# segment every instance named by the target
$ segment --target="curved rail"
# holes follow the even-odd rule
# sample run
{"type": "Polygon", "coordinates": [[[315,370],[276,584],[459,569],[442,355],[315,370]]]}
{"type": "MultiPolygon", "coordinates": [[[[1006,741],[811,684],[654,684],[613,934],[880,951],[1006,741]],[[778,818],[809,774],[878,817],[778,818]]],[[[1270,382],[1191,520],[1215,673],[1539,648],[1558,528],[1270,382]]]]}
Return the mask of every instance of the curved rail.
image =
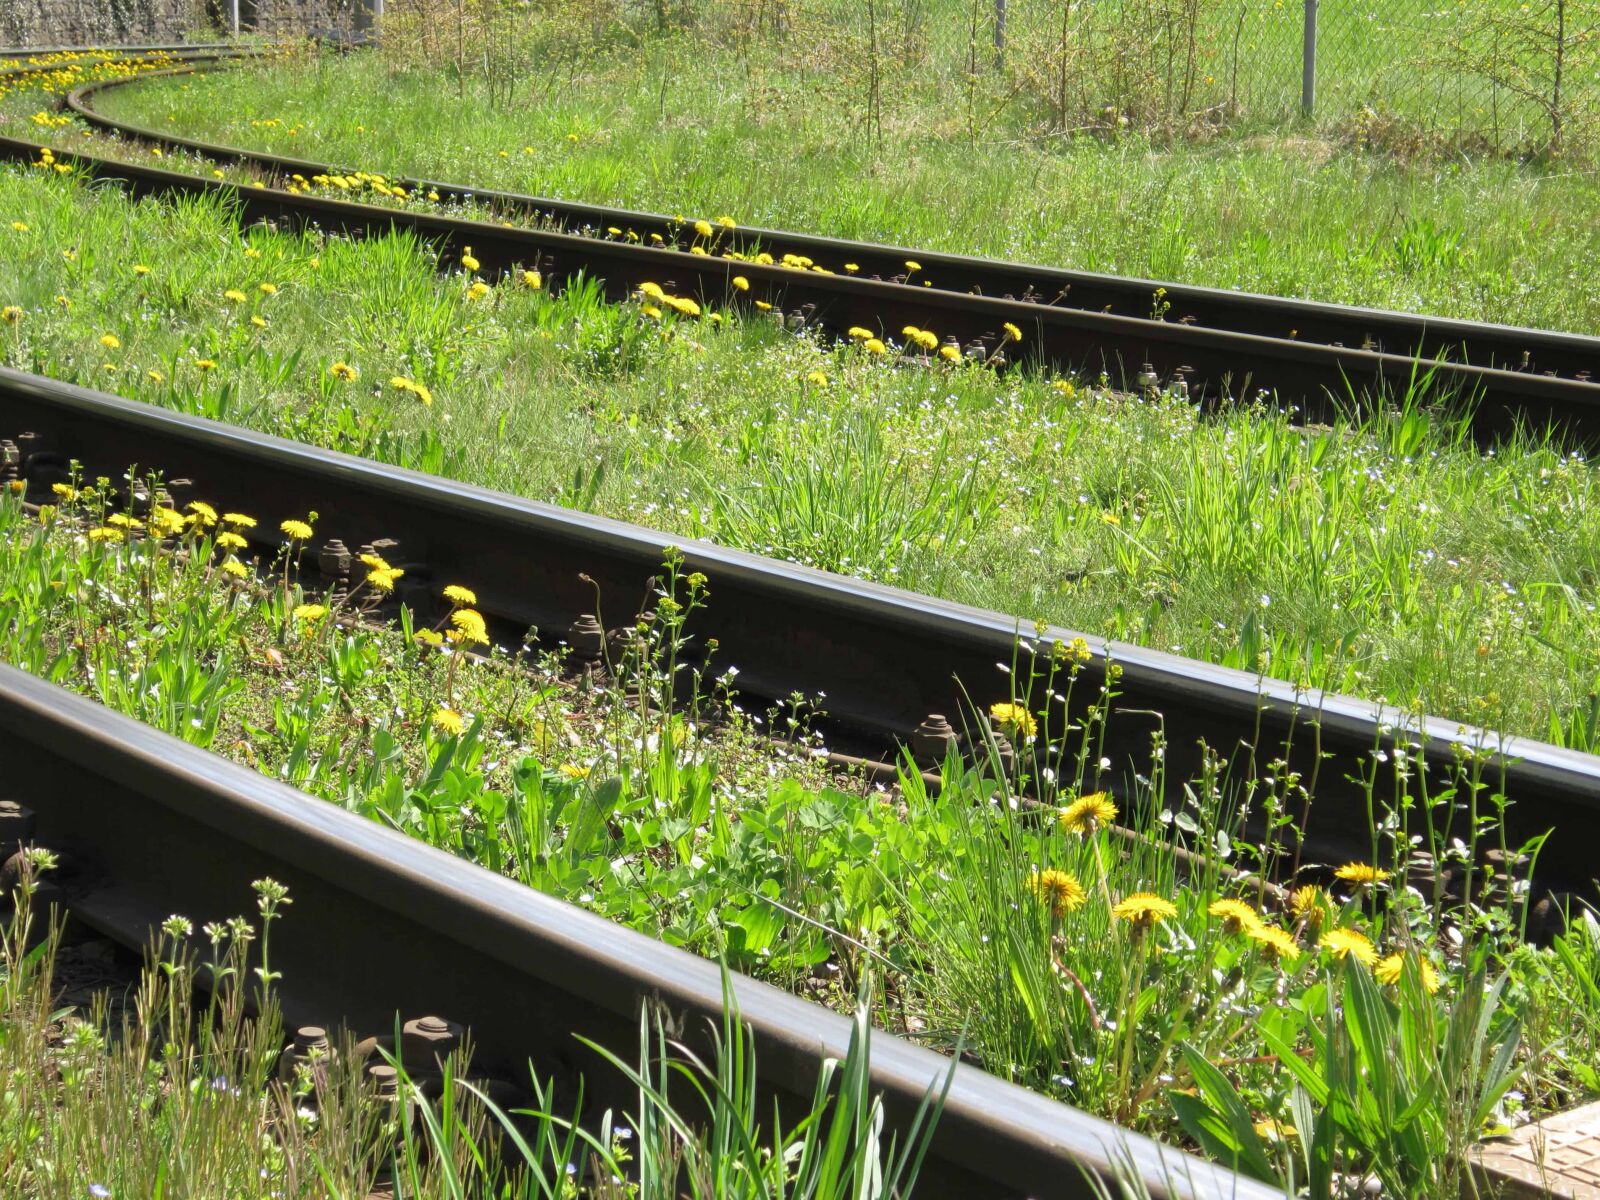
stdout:
{"type": "MultiPolygon", "coordinates": [[[[608,296],[621,299],[651,281],[717,304],[735,300],[734,276],[747,278],[753,295],[837,335],[854,326],[888,330],[912,323],[971,345],[999,346],[998,332],[1009,322],[1023,331],[1022,356],[1051,368],[1128,380],[1143,366],[1168,378],[1184,378],[1200,400],[1215,403],[1265,390],[1314,417],[1332,417],[1339,397],[1368,390],[1405,392],[1422,371],[1431,370],[1438,386],[1477,398],[1473,431],[1485,442],[1520,427],[1554,425],[1586,439],[1600,436],[1600,384],[1452,363],[1423,364],[1403,355],[1316,344],[844,276],[828,275],[535,229],[518,228],[231,183],[62,149],[54,157],[99,179],[119,181],[135,195],[216,193],[236,202],[244,219],[315,225],[354,237],[389,229],[411,230],[451,256],[470,245],[487,273],[537,265],[556,285],[580,275],[603,280],[608,296]]],[[[39,142],[0,137],[0,157],[32,162],[39,142]]]]}
{"type": "MultiPolygon", "coordinates": [[[[910,259],[934,288],[966,294],[1010,298],[1132,317],[1148,317],[1158,289],[1172,308],[1166,322],[1305,342],[1367,348],[1426,359],[1442,357],[1470,364],[1573,377],[1586,373],[1600,378],[1600,338],[1164,282],[809,235],[756,227],[737,227],[719,235],[722,248],[799,255],[837,271],[852,263],[864,277],[892,280],[904,276],[910,259]]],[[[684,221],[664,215],[399,176],[401,186],[437,191],[442,200],[470,201],[572,230],[602,231],[612,226],[675,244],[684,236],[684,221]]],[[[107,118],[90,103],[95,95],[137,80],[110,80],[89,85],[68,96],[67,106],[90,125],[118,135],[246,165],[277,177],[337,173],[356,169],[204,142],[107,118]]]]}

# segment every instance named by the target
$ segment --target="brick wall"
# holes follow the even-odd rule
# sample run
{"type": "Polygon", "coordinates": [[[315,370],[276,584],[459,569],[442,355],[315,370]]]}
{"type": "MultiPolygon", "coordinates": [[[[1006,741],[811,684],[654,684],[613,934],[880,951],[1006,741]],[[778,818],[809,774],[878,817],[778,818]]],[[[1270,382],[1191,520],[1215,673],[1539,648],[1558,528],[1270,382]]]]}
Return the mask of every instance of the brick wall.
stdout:
{"type": "MultiPolygon", "coordinates": [[[[212,39],[228,27],[231,0],[0,0],[0,46],[105,45],[212,39]]],[[[348,31],[362,26],[369,0],[238,0],[243,30],[285,35],[332,30],[348,31]]]]}

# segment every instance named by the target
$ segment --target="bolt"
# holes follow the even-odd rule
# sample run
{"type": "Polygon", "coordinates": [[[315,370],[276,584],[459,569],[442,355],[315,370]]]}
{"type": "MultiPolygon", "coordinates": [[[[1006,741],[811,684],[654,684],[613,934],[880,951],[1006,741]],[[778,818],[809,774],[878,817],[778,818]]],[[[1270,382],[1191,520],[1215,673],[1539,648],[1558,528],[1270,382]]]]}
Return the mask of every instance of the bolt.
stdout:
{"type": "Polygon", "coordinates": [[[912,732],[911,743],[914,756],[920,762],[936,765],[944,763],[950,749],[957,745],[959,736],[943,714],[932,713],[912,732]]]}
{"type": "Polygon", "coordinates": [[[442,1060],[458,1047],[465,1031],[463,1026],[429,1014],[406,1023],[402,1028],[401,1058],[409,1072],[438,1070],[442,1060]]]}
{"type": "Polygon", "coordinates": [[[1143,391],[1154,394],[1159,388],[1160,378],[1150,362],[1144,362],[1135,380],[1143,391]]]}
{"type": "Polygon", "coordinates": [[[594,662],[599,660],[603,653],[605,642],[605,632],[594,613],[584,613],[579,616],[568,631],[568,641],[574,656],[585,662],[594,662]]]}
{"type": "MultiPolygon", "coordinates": [[[[297,1029],[291,1042],[280,1057],[278,1071],[280,1080],[286,1083],[293,1083],[298,1065],[311,1063],[314,1054],[324,1058],[330,1050],[325,1028],[317,1026],[305,1026],[297,1029]]],[[[317,1083],[324,1082],[318,1078],[317,1083]]]]}
{"type": "Polygon", "coordinates": [[[803,331],[806,323],[806,318],[803,312],[797,311],[791,311],[786,318],[786,328],[791,332],[797,333],[803,331]]]}
{"type": "Polygon", "coordinates": [[[330,538],[324,542],[318,557],[319,571],[333,582],[334,602],[343,601],[349,594],[351,569],[354,559],[345,544],[339,538],[330,538]]]}
{"type": "Polygon", "coordinates": [[[394,1100],[399,1096],[398,1073],[396,1068],[386,1063],[370,1065],[367,1070],[367,1077],[375,1086],[379,1099],[394,1100]]]}
{"type": "Polygon", "coordinates": [[[7,482],[17,479],[20,465],[20,453],[15,443],[9,439],[2,439],[0,443],[0,482],[7,482]]]}

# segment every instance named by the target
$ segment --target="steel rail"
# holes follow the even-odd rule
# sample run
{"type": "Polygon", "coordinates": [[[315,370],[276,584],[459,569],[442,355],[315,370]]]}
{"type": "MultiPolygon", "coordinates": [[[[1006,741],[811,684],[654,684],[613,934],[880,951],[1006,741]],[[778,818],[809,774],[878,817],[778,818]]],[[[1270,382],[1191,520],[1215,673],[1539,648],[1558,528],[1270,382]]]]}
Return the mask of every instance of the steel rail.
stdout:
{"type": "MultiPolygon", "coordinates": [[[[1217,403],[1264,390],[1320,419],[1335,415],[1340,395],[1405,390],[1426,370],[1440,386],[1475,398],[1474,435],[1487,442],[1519,428],[1553,426],[1579,437],[1600,437],[1600,384],[1445,362],[1424,364],[1403,355],[1319,344],[911,286],[903,283],[830,275],[592,238],[254,187],[60,149],[55,160],[81,168],[94,178],[119,182],[133,194],[215,194],[236,204],[243,219],[315,226],[330,233],[359,236],[386,230],[410,230],[449,256],[469,245],[488,274],[536,265],[556,284],[581,276],[600,279],[609,297],[623,298],[648,281],[696,296],[704,303],[729,303],[739,296],[731,281],[738,275],[750,281],[750,297],[765,297],[778,308],[807,311],[813,324],[840,333],[853,326],[887,329],[913,324],[967,341],[989,340],[1009,322],[1025,332],[1020,354],[1050,367],[1130,379],[1143,363],[1168,377],[1186,375],[1202,403],[1217,403]]],[[[36,141],[0,137],[0,158],[33,162],[42,144],[36,141]]]]}
{"type": "MultiPolygon", "coordinates": [[[[1148,317],[1157,301],[1171,306],[1165,322],[1297,341],[1386,351],[1406,357],[1435,358],[1563,377],[1600,376],[1600,338],[1573,334],[1295,299],[870,243],[743,226],[717,232],[720,246],[803,255],[835,271],[852,262],[862,276],[891,280],[905,275],[910,261],[940,290],[1026,300],[1130,317],[1148,317]]],[[[575,230],[604,231],[611,226],[675,244],[685,236],[685,221],[665,215],[400,176],[393,180],[406,188],[438,191],[442,200],[468,201],[575,230]]],[[[276,176],[342,174],[355,169],[212,143],[112,119],[96,111],[91,102],[96,95],[140,80],[98,81],[75,91],[65,100],[68,107],[90,125],[125,137],[251,166],[276,176]]]]}
{"type": "MultiPolygon", "coordinates": [[[[337,538],[350,548],[391,536],[401,543],[388,557],[408,567],[406,602],[427,622],[440,585],[457,581],[475,589],[481,609],[506,632],[536,627],[554,641],[599,604],[602,625],[629,625],[662,568],[663,547],[674,541],[687,555],[683,570],[706,574],[712,599],[688,629],[698,647],[717,641],[714,669],[737,665],[739,688],[747,696],[779,702],[796,692],[818,697],[839,736],[890,760],[931,713],[957,715],[1011,698],[1019,641],[1045,646],[1081,635],[1004,615],[818,571],[244,430],[7,369],[0,369],[0,438],[29,432],[18,466],[42,500],[69,457],[83,463],[86,475],[120,477],[132,462],[191,480],[197,497],[260,517],[265,532],[315,509],[318,538],[337,538]]],[[[1297,690],[1288,684],[1148,649],[1083,635],[1094,655],[1073,693],[1080,710],[1109,682],[1116,694],[1103,749],[1114,768],[1083,782],[1122,788],[1131,769],[1148,770],[1152,734],[1164,737],[1166,774],[1174,793],[1199,771],[1202,741],[1247,779],[1267,773],[1273,760],[1319,784],[1302,833],[1322,854],[1370,855],[1367,792],[1354,781],[1373,774],[1375,751],[1391,753],[1376,782],[1380,797],[1393,787],[1395,747],[1426,754],[1436,775],[1465,745],[1487,754],[1484,782],[1511,802],[1504,816],[1511,845],[1556,829],[1539,860],[1540,888],[1591,890],[1595,876],[1590,839],[1600,819],[1600,758],[1526,739],[1504,739],[1438,717],[1412,721],[1355,698],[1297,690]]]]}
{"type": "MultiPolygon", "coordinates": [[[[475,1068],[526,1083],[528,1064],[569,1084],[581,1076],[590,1108],[630,1108],[618,1074],[574,1040],[580,1033],[630,1060],[637,1055],[640,1004],[656,998],[696,1034],[723,1012],[719,967],[406,837],[9,667],[0,666],[0,769],[7,795],[34,810],[34,841],[68,856],[71,872],[61,894],[79,920],[138,947],[170,912],[206,921],[249,910],[249,881],[267,875],[288,886],[292,905],[273,931],[273,967],[281,972],[288,1023],[387,1030],[400,1013],[439,1012],[470,1026],[475,1068]]],[[[1131,1167],[1155,1197],[1266,1200],[1277,1191],[966,1066],[957,1064],[918,1196],[1089,1197],[1088,1170],[1109,1178],[1119,1162],[1131,1167]]],[[[809,1103],[823,1058],[842,1058],[850,1042],[849,1020],[765,984],[735,976],[732,990],[754,1038],[762,1085],[790,1105],[809,1103]]],[[[895,1123],[903,1123],[931,1085],[937,1089],[952,1064],[934,1052],[880,1032],[872,1038],[871,1077],[895,1123]]]]}
{"type": "Polygon", "coordinates": [[[188,51],[231,51],[239,48],[235,44],[220,42],[169,42],[165,43],[140,43],[110,46],[56,46],[0,48],[0,61],[15,59],[27,59],[56,54],[96,55],[101,54],[134,55],[188,51]]]}

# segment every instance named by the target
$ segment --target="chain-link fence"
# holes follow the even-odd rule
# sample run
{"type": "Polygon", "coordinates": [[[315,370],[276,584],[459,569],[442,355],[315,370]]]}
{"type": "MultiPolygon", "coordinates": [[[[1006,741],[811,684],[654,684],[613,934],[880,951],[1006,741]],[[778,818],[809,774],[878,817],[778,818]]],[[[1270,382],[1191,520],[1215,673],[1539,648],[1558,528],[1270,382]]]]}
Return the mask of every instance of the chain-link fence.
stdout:
{"type": "Polygon", "coordinates": [[[829,62],[870,76],[865,92],[872,104],[885,105],[908,80],[945,88],[953,105],[1021,114],[1036,125],[1059,130],[1126,124],[1194,132],[1217,126],[1271,126],[1308,115],[1322,128],[1376,141],[1421,141],[1453,148],[1522,154],[1567,150],[1593,142],[1600,117],[1600,0],[1145,0],[618,0],[617,17],[639,30],[685,28],[758,51],[829,62]]]}

